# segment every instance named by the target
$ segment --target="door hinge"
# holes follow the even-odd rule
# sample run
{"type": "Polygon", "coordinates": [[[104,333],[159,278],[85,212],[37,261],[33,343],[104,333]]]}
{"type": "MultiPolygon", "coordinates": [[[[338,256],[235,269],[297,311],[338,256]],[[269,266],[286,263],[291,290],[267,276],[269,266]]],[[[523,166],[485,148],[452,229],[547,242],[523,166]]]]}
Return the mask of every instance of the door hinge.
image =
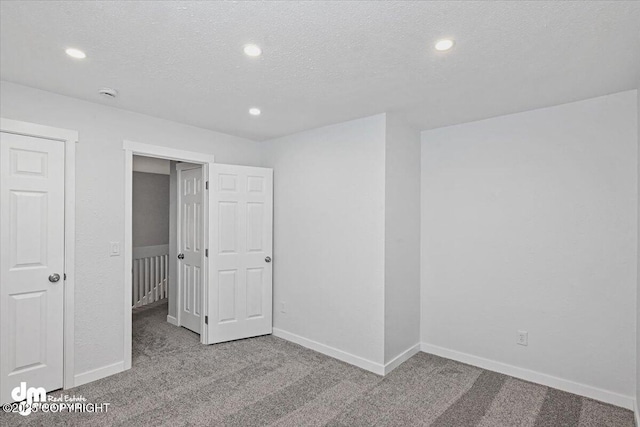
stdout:
{"type": "Polygon", "coordinates": [[[67,277],[66,273],[63,273],[63,280],[66,281],[67,277]]]}
{"type": "Polygon", "coordinates": [[[208,257],[208,249],[205,249],[205,257],[208,257]]]}
{"type": "Polygon", "coordinates": [[[206,190],[210,189],[209,188],[209,181],[206,181],[205,186],[206,190]]]}
{"type": "Polygon", "coordinates": [[[209,325],[208,324],[208,316],[205,316],[205,324],[209,325]]]}

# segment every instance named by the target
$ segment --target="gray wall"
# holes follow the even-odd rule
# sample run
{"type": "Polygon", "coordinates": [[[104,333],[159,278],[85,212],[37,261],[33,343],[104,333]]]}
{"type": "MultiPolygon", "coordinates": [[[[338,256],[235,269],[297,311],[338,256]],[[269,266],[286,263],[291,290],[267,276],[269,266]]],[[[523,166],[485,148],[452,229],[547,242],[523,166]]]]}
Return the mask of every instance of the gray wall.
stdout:
{"type": "Polygon", "coordinates": [[[150,246],[169,244],[169,215],[170,193],[170,179],[169,175],[138,172],[133,172],[133,247],[150,246]]]}
{"type": "Polygon", "coordinates": [[[389,362],[420,342],[420,222],[421,136],[419,131],[408,126],[402,118],[392,113],[386,113],[385,181],[385,294],[384,298],[385,320],[385,364],[389,362]]]}

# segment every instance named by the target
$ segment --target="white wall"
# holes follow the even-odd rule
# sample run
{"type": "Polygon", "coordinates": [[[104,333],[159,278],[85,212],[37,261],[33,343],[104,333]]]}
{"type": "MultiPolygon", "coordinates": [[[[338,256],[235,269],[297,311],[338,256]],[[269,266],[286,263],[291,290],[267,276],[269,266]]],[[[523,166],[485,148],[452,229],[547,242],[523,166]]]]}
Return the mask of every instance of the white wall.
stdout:
{"type": "Polygon", "coordinates": [[[342,359],[381,373],[385,364],[419,343],[420,309],[420,132],[409,127],[396,114],[381,114],[264,142],[265,162],[274,169],[274,220],[275,224],[274,251],[274,325],[278,334],[339,357],[350,356],[363,359],[366,363],[347,357],[342,359]]]}
{"type": "Polygon", "coordinates": [[[274,327],[378,364],[384,361],[384,301],[385,175],[385,115],[377,115],[263,142],[268,165],[274,169],[274,327]],[[286,303],[286,313],[281,312],[281,302],[286,303]]]}
{"type": "Polygon", "coordinates": [[[419,343],[420,307],[420,132],[407,126],[401,118],[394,114],[386,114],[385,191],[385,297],[384,301],[385,313],[385,362],[387,363],[411,347],[419,343]]]}
{"type": "Polygon", "coordinates": [[[76,233],[76,263],[75,328],[76,340],[75,357],[77,374],[123,361],[123,323],[124,315],[122,305],[124,260],[120,257],[109,257],[109,241],[124,241],[124,157],[122,145],[124,139],[214,154],[218,162],[261,166],[259,144],[248,140],[75,99],[6,82],[0,82],[0,116],[8,118],[80,131],[77,147],[76,186],[76,233]]]}
{"type": "Polygon", "coordinates": [[[637,155],[636,91],[630,91],[574,103],[423,132],[422,137],[422,339],[425,343],[523,368],[626,396],[629,403],[635,392],[635,335],[637,243],[637,155]],[[516,345],[516,330],[529,331],[529,347],[516,345]]]}

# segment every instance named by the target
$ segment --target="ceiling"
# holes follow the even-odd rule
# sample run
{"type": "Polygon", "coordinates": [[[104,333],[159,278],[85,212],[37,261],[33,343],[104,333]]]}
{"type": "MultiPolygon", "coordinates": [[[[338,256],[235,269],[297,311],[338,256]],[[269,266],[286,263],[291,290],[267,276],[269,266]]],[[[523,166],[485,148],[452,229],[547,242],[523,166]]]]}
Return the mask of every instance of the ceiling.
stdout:
{"type": "Polygon", "coordinates": [[[239,136],[260,140],[387,111],[401,112],[414,127],[428,129],[577,100],[637,88],[640,77],[640,2],[268,2],[72,1],[68,2],[2,1],[0,8],[0,77],[5,80],[239,136]],[[437,38],[452,37],[457,43],[448,53],[432,49],[437,38]],[[261,45],[264,54],[256,59],[245,56],[242,49],[247,42],[261,45]],[[68,46],[85,50],[87,59],[74,60],[63,53],[68,46]],[[96,91],[105,86],[119,90],[118,99],[102,99],[96,91]],[[249,116],[248,109],[255,106],[263,110],[260,117],[249,116]]]}

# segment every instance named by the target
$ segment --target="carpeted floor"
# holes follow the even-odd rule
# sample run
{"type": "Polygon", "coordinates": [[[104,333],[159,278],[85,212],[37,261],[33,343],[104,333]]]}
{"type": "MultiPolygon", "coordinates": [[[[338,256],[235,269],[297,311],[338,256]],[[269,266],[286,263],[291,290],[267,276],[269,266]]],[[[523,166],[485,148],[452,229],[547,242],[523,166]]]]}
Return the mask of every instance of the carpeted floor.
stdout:
{"type": "Polygon", "coordinates": [[[214,426],[374,426],[527,426],[634,427],[632,412],[595,401],[420,352],[384,378],[272,336],[267,336],[210,346],[200,345],[196,334],[166,323],[167,305],[163,303],[135,313],[133,323],[133,369],[68,391],[67,395],[82,395],[92,403],[110,402],[108,413],[62,414],[1,415],[2,425],[63,425],[180,426],[191,425],[214,426]]]}

